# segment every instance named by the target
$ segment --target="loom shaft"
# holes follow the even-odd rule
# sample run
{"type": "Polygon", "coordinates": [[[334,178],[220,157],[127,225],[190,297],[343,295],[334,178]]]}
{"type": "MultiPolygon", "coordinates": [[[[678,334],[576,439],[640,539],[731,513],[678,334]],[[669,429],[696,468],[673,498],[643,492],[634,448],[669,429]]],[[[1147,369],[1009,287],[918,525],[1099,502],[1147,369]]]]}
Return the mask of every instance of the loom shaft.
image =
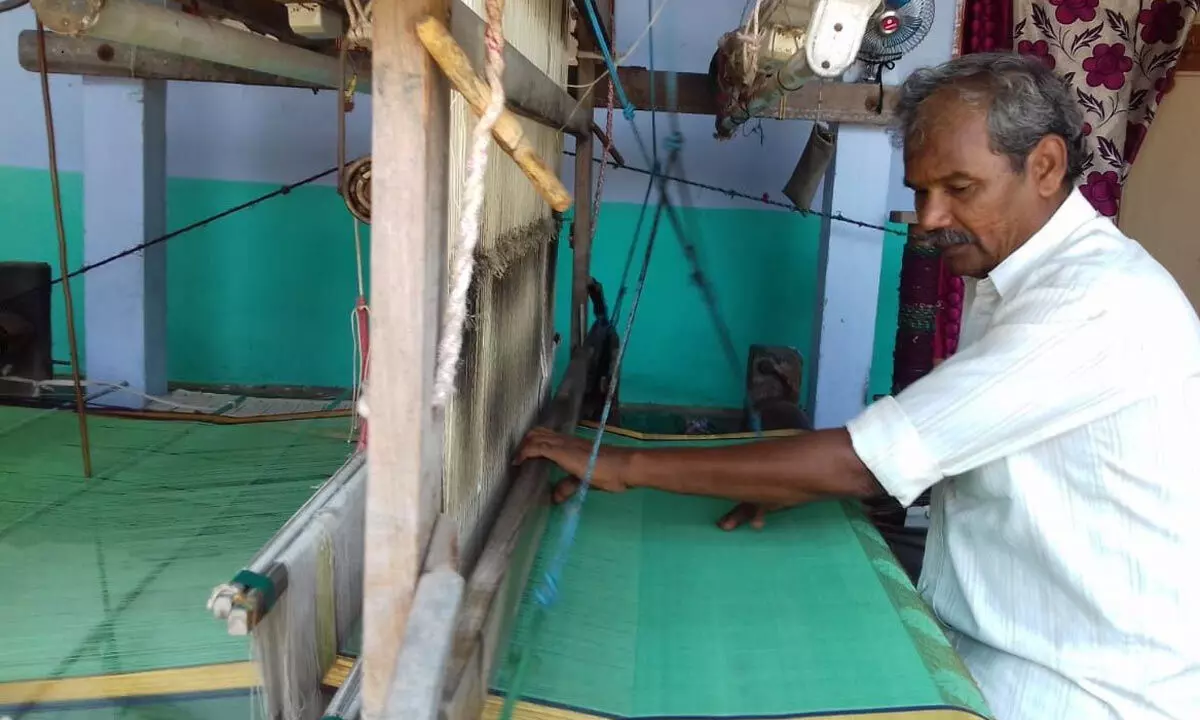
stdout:
{"type": "MultiPolygon", "coordinates": [[[[339,64],[337,59],[225,25],[221,23],[134,0],[33,0],[34,8],[49,30],[71,35],[83,35],[157,50],[275,75],[324,87],[338,87],[339,64]]],[[[359,78],[358,91],[369,93],[369,78],[359,78]]]]}

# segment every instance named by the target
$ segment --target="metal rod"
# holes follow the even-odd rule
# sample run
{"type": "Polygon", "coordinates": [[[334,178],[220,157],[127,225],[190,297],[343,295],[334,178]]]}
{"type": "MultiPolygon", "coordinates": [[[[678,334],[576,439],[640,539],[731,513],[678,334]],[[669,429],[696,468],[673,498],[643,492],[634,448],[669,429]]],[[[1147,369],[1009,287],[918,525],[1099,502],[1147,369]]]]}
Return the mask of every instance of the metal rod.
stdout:
{"type": "Polygon", "coordinates": [[[46,60],[44,25],[38,20],[37,27],[38,39],[39,69],[47,138],[48,158],[57,234],[59,267],[62,280],[72,377],[80,435],[83,471],[85,478],[92,478],[92,467],[85,401],[82,388],[78,348],[73,309],[73,301],[69,277],[68,258],[57,161],[55,134],[46,60]]]}
{"type": "MultiPolygon", "coordinates": [[[[276,75],[329,88],[338,87],[339,62],[337,58],[304,49],[231,27],[218,22],[135,0],[91,0],[84,2],[69,0],[32,0],[38,16],[51,30],[70,35],[82,35],[144,47],[276,75]]],[[[356,89],[369,94],[369,81],[361,78],[356,89]]]]}

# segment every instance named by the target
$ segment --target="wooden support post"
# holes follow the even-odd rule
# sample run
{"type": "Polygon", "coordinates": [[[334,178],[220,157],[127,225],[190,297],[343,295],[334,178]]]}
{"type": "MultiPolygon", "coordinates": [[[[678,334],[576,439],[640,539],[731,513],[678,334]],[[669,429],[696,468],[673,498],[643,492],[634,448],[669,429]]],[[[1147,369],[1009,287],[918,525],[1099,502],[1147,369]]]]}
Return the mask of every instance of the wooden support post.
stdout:
{"type": "MultiPolygon", "coordinates": [[[[572,231],[573,264],[571,304],[571,350],[576,349],[582,345],[588,322],[588,288],[590,280],[590,264],[592,240],[592,189],[594,141],[590,133],[576,139],[575,169],[574,174],[575,198],[574,221],[572,231]]],[[[592,117],[595,93],[589,86],[595,79],[595,64],[582,58],[577,71],[579,102],[588,117],[592,117]]]]}
{"type": "Polygon", "coordinates": [[[375,6],[373,61],[375,95],[373,107],[373,250],[371,254],[372,370],[367,396],[373,437],[368,454],[368,498],[366,504],[363,627],[363,718],[380,719],[408,618],[425,547],[441,505],[444,417],[432,404],[436,356],[446,265],[449,101],[449,87],[417,38],[416,23],[425,16],[446,18],[448,0],[396,0],[375,6]]]}

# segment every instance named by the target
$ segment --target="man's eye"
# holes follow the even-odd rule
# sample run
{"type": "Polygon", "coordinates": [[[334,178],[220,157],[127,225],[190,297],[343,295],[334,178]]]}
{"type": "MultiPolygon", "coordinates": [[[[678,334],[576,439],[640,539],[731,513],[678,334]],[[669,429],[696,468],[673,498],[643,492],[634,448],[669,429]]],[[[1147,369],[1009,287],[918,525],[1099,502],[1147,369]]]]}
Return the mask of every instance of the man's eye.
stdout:
{"type": "Polygon", "coordinates": [[[959,185],[953,185],[949,186],[949,192],[954,195],[960,196],[968,192],[973,186],[970,184],[961,184],[959,185]]]}

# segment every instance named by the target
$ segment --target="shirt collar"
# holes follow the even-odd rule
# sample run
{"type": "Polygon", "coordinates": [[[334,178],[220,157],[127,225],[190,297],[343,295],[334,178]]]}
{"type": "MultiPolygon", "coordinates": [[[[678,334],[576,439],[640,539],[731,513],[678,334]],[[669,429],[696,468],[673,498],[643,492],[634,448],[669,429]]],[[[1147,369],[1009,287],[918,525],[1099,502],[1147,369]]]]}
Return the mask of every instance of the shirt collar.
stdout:
{"type": "Polygon", "coordinates": [[[1033,236],[989,273],[988,279],[1001,297],[1012,291],[1037,263],[1039,259],[1062,243],[1081,225],[1096,218],[1100,215],[1076,187],[1050,218],[1033,236]]]}

